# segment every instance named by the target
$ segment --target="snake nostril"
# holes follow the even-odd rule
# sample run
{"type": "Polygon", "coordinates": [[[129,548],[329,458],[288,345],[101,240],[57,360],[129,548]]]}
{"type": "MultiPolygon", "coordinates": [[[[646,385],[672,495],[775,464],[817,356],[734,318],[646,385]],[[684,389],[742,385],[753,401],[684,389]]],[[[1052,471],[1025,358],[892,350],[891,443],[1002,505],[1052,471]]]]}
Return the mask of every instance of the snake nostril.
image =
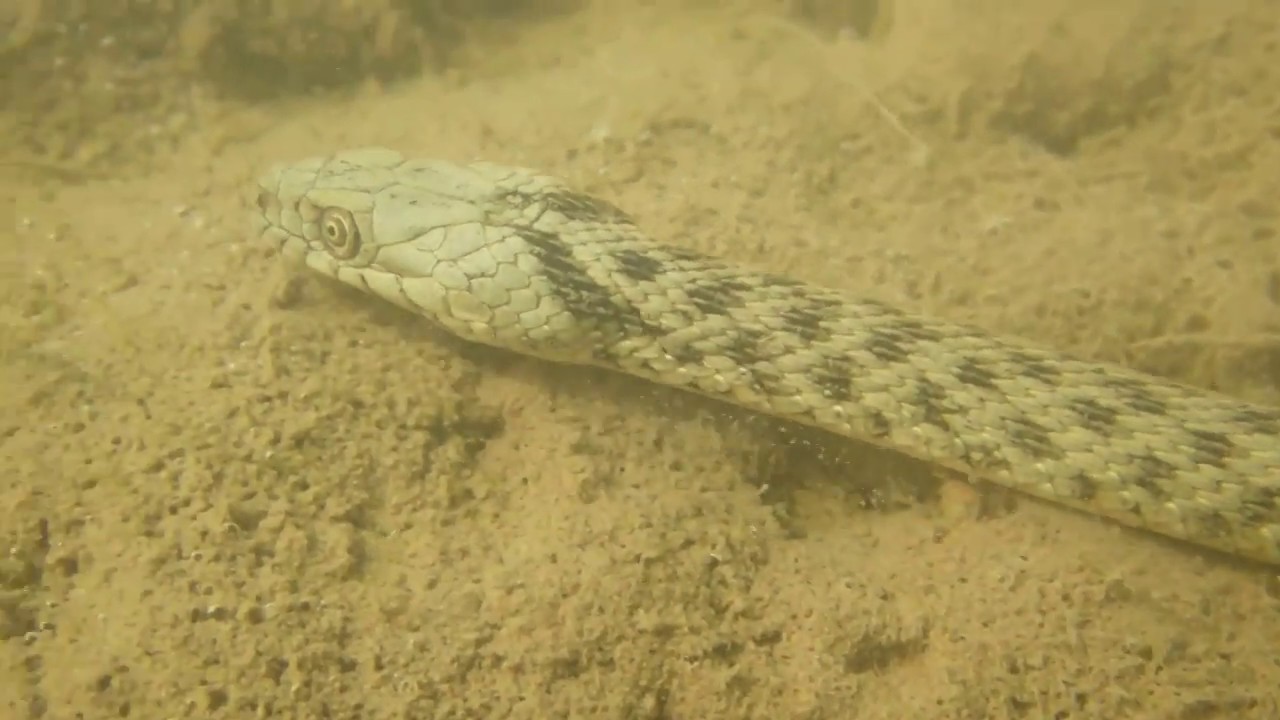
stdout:
{"type": "Polygon", "coordinates": [[[258,193],[256,199],[256,204],[260,211],[264,213],[269,213],[274,204],[274,196],[265,190],[258,193]]]}

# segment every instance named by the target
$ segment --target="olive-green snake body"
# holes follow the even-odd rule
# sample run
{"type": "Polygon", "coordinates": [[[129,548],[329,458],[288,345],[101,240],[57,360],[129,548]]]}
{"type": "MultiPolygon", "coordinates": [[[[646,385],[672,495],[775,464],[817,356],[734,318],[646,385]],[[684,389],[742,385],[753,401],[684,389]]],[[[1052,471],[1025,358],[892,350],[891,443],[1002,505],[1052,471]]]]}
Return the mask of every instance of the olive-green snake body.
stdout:
{"type": "Polygon", "coordinates": [[[309,268],[420,314],[460,338],[559,362],[600,366],[869,443],[1123,523],[1265,563],[1280,565],[1280,412],[1112,366],[1089,362],[765,272],[758,272],[649,239],[615,206],[529,170],[484,163],[465,165],[406,158],[390,150],[369,148],[277,166],[259,182],[255,223],[262,238],[309,268]]]}

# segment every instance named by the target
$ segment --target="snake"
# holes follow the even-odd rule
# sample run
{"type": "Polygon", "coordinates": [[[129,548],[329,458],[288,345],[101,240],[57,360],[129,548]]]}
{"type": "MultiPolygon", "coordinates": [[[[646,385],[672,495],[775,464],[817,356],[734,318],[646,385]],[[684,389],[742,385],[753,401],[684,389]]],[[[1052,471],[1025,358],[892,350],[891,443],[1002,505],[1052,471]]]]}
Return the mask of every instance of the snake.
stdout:
{"type": "Polygon", "coordinates": [[[1280,409],[1144,374],[1120,365],[1087,361],[1031,343],[897,308],[889,303],[803,282],[652,239],[617,205],[535,170],[486,162],[463,163],[408,157],[390,148],[364,147],[274,165],[257,180],[250,212],[256,234],[287,261],[387,301],[464,340],[556,363],[600,367],[889,450],[982,481],[1246,561],[1280,567],[1280,409]]]}

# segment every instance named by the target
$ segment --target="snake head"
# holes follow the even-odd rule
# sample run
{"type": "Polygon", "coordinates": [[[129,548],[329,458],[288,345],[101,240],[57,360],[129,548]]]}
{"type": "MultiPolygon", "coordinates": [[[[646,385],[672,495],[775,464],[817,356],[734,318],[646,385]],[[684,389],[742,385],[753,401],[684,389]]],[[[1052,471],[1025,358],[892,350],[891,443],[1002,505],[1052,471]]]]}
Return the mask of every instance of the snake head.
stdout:
{"type": "Polygon", "coordinates": [[[555,181],[524,170],[489,164],[459,165],[433,160],[406,161],[398,152],[367,148],[275,167],[258,181],[254,222],[260,236],[293,262],[424,316],[464,339],[498,345],[564,345],[573,322],[528,237],[537,231],[533,226],[546,211],[545,204],[530,204],[520,191],[554,186],[555,181]]]}

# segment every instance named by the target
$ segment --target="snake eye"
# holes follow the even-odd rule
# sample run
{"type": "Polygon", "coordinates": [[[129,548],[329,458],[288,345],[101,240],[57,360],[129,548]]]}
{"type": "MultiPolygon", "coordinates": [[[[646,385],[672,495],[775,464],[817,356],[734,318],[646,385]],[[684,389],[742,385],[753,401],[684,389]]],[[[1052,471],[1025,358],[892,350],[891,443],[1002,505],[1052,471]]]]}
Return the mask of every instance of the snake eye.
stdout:
{"type": "Polygon", "coordinates": [[[327,208],[322,213],[319,225],[322,239],[331,254],[335,257],[341,259],[349,259],[355,256],[360,250],[360,236],[359,229],[351,213],[345,210],[337,208],[327,208]]]}

